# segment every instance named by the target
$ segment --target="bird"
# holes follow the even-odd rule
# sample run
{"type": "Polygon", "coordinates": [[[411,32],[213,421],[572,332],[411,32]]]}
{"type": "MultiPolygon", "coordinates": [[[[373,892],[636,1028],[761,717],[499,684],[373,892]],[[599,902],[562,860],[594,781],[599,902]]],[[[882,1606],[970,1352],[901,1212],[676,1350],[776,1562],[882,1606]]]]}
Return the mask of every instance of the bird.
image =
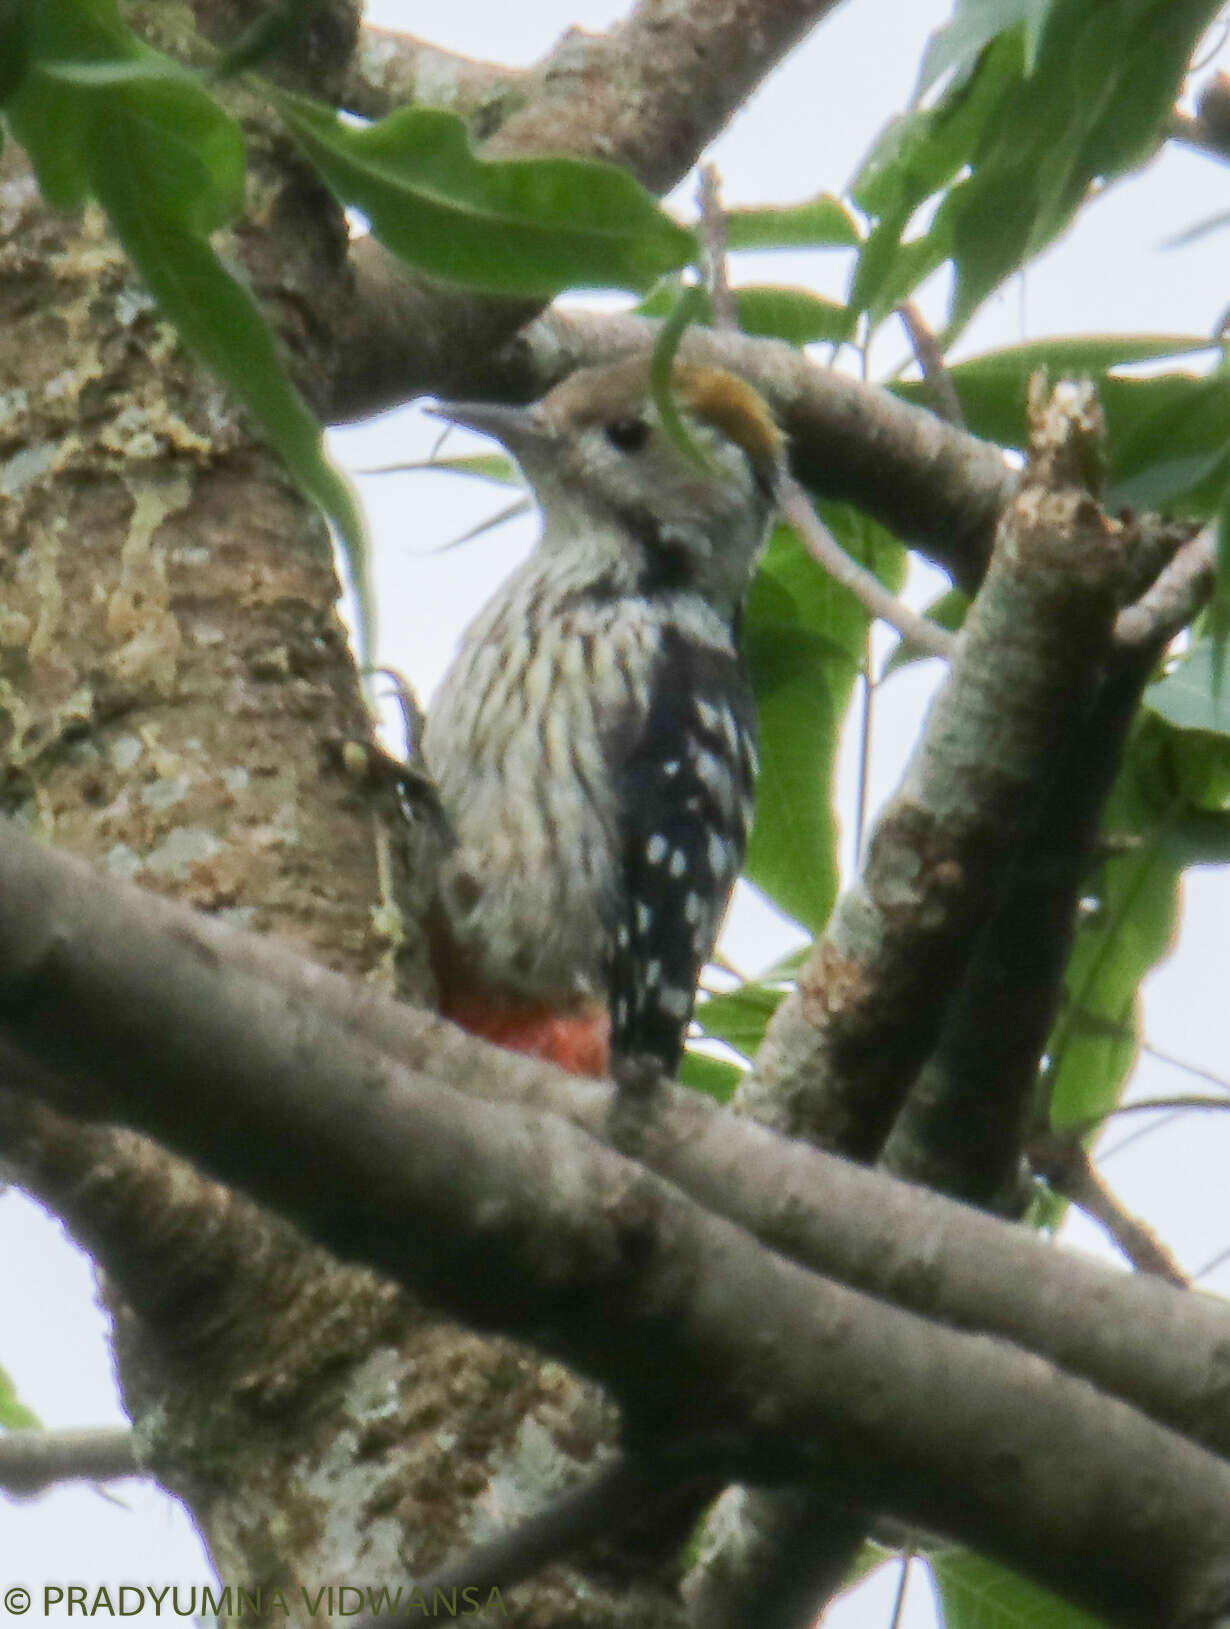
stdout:
{"type": "Polygon", "coordinates": [[[680,1063],[701,969],[710,957],[744,856],[753,814],[757,763],[754,701],[739,642],[744,605],[772,520],[785,440],[761,394],[723,368],[674,363],[665,421],[645,357],[575,371],[529,408],[482,402],[440,402],[435,415],[500,439],[520,467],[541,513],[541,533],[531,552],[470,624],[428,710],[420,750],[454,839],[440,872],[428,939],[444,1016],[499,1044],[595,1077],[634,1063],[672,1076],[680,1063]]]}

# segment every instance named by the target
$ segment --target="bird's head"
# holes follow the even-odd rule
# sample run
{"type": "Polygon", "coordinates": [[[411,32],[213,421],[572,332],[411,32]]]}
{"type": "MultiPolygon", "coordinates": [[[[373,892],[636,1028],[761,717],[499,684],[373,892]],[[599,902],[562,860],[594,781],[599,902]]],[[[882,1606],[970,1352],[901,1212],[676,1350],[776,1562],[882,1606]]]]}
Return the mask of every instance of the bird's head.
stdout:
{"type": "Polygon", "coordinates": [[[673,371],[672,394],[685,430],[684,442],[664,424],[650,388],[648,360],[638,359],[578,371],[532,406],[525,408],[476,403],[440,404],[438,415],[499,438],[515,457],[533,489],[543,515],[542,551],[563,552],[598,575],[612,574],[618,588],[647,593],[695,590],[725,616],[731,616],[744,596],[761,549],[774,503],[774,483],[781,466],[783,439],[762,397],[748,383],[721,369],[677,363],[673,371]]]}

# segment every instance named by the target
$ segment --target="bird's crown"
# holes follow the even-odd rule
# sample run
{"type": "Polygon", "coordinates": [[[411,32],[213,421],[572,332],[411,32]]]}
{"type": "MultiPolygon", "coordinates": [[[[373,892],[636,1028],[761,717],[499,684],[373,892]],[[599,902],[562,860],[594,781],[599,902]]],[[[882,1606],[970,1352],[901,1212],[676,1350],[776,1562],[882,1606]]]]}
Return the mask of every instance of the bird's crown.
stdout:
{"type": "MultiPolygon", "coordinates": [[[[744,451],[754,466],[765,470],[777,465],[784,439],[764,399],[754,387],[725,369],[677,362],[672,371],[672,390],[680,408],[706,423],[744,451]]],[[[649,363],[644,357],[580,370],[556,387],[542,400],[543,415],[560,428],[583,429],[593,425],[635,421],[650,409],[652,398],[649,363]]]]}

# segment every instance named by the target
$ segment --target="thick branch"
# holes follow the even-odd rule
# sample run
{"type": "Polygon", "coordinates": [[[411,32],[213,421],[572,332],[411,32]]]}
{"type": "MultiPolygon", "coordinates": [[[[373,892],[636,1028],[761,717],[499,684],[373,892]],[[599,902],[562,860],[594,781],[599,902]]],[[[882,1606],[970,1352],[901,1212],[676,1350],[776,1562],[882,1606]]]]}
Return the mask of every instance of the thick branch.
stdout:
{"type": "Polygon", "coordinates": [[[100,885],[55,897],[62,862],[15,837],[1,851],[0,1007],[7,1029],[61,1074],[78,1112],[122,1117],[281,1208],[343,1255],[359,1254],[394,1276],[418,1282],[459,1315],[521,1331],[610,1382],[639,1413],[663,1411],[676,1427],[742,1431],[756,1452],[733,1470],[793,1478],[960,1536],[1128,1624],[1186,1620],[1205,1600],[1222,1601],[1220,1575],[1230,1470],[1180,1438],[1034,1358],[929,1323],[805,1273],[560,1122],[466,1100],[354,1043],[329,1017],[235,976],[188,934],[175,943],[155,934],[118,959],[125,891],[100,885]]]}
{"type": "Polygon", "coordinates": [[[1058,762],[1031,829],[1014,861],[935,1053],[926,1064],[885,1146],[884,1163],[895,1173],[981,1205],[1012,1210],[1043,1049],[1060,1006],[1082,888],[1094,855],[1104,806],[1117,775],[1125,742],[1155,660],[1154,646],[1140,652],[1118,653],[1067,753],[1058,762]]]}
{"type": "Polygon", "coordinates": [[[525,71],[467,57],[406,34],[366,24],[360,31],[356,48],[349,62],[340,101],[348,110],[376,120],[401,107],[417,104],[442,108],[466,117],[496,119],[502,100],[517,93],[526,78],[525,71]]]}
{"type": "MultiPolygon", "coordinates": [[[[724,331],[693,329],[686,334],[679,353],[688,360],[726,367],[746,377],[762,392],[790,440],[793,471],[801,482],[819,495],[856,504],[972,589],[982,579],[996,523],[1020,480],[999,449],[878,388],[819,366],[785,342],[724,331]]],[[[531,401],[576,369],[650,351],[661,324],[638,316],[550,309],[502,348],[480,348],[486,331],[475,327],[483,308],[454,292],[405,288],[374,264],[372,301],[389,323],[372,366],[386,370],[387,391],[376,402],[353,398],[344,371],[337,376],[338,394],[324,408],[335,418],[355,417],[415,393],[464,394],[504,401],[531,401]]]]}
{"type": "MultiPolygon", "coordinates": [[[[717,1108],[702,1096],[664,1082],[645,1100],[633,1102],[606,1083],[583,1081],[476,1040],[434,1016],[395,1002],[278,946],[134,889],[96,878],[79,860],[29,843],[10,830],[0,848],[0,900],[27,899],[31,921],[73,922],[61,943],[63,1000],[72,1009],[73,991],[107,969],[111,1031],[150,1030],[153,1051],[176,1044],[176,1011],[195,1011],[194,1027],[232,1032],[241,1015],[227,1004],[231,993],[260,1007],[284,1026],[302,1012],[336,1038],[350,1037],[448,1086],[486,1100],[555,1116],[634,1156],[712,1211],[735,1221],[784,1254],[854,1286],[960,1327],[987,1330],[1043,1355],[1230,1457],[1230,1411],[1218,1379],[1230,1321],[1218,1302],[1176,1295],[1154,1282],[1121,1277],[965,1207],[816,1151],[717,1108]],[[176,1000],[159,1004],[142,981],[151,964],[176,1000]]],[[[10,1050],[3,1056],[3,1078],[22,1090],[53,1098],[70,1089],[10,1050]]],[[[50,1010],[45,1019],[53,1041],[58,1024],[50,1010]]]]}

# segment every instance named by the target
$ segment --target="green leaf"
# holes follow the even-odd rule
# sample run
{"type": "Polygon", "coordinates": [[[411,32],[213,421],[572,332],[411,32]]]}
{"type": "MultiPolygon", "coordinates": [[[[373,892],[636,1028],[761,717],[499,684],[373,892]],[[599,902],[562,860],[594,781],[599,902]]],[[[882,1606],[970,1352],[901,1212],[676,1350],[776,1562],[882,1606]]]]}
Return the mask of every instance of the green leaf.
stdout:
{"type": "Polygon", "coordinates": [[[892,120],[873,146],[851,189],[854,201],[864,213],[885,222],[895,222],[897,233],[903,232],[916,208],[947,185],[973,154],[981,134],[1020,73],[1023,54],[1011,38],[999,38],[981,56],[977,72],[958,81],[934,110],[915,112],[892,120]]]}
{"type": "Polygon", "coordinates": [[[1215,651],[1213,641],[1208,639],[1198,642],[1175,670],[1145,691],[1144,705],[1177,730],[1194,731],[1230,737],[1230,695],[1224,685],[1217,687],[1214,682],[1215,651]]]}
{"type": "Polygon", "coordinates": [[[785,993],[783,986],[749,981],[735,990],[703,998],[697,1005],[694,1016],[705,1035],[724,1042],[747,1059],[752,1059],[762,1043],[768,1024],[785,993]]]}
{"type": "Polygon", "coordinates": [[[363,651],[370,649],[372,608],[366,582],[361,521],[347,484],[323,457],[320,427],[283,372],[273,340],[248,293],[228,275],[208,245],[208,235],[234,218],[242,206],[245,180],[244,144],[239,124],[212,100],[199,78],[145,46],[125,28],[114,0],[43,0],[28,12],[28,69],[6,113],[29,151],[50,202],[76,206],[93,192],[108,212],[118,235],[160,305],[184,337],[248,406],[284,459],[294,479],[335,523],[359,594],[363,651]]]}
{"type": "Polygon", "coordinates": [[[87,65],[59,65],[45,70],[48,76],[76,82],[96,101],[96,125],[123,126],[125,155],[144,192],[144,210],[179,222],[187,230],[204,238],[237,217],[244,200],[245,148],[240,126],[214,102],[201,85],[161,59],[87,65]]]}
{"type": "Polygon", "coordinates": [[[747,334],[781,338],[798,347],[821,341],[842,343],[849,339],[853,330],[854,316],[844,305],[822,298],[804,289],[771,286],[738,288],[735,292],[740,327],[747,334]]]}
{"type": "Polygon", "coordinates": [[[1106,391],[1104,405],[1111,434],[1111,476],[1108,502],[1115,506],[1183,508],[1193,513],[1204,513],[1210,482],[1218,498],[1226,482],[1222,471],[1230,458],[1230,370],[1223,367],[1204,377],[1174,375],[1147,381],[1123,381],[1117,391],[1106,391]],[[1127,404],[1135,408],[1134,422],[1122,424],[1121,408],[1127,404]],[[1121,387],[1130,383],[1154,388],[1126,391],[1121,387]]]}
{"type": "Polygon", "coordinates": [[[745,1072],[736,1063],[688,1048],[684,1053],[678,1073],[678,1079],[689,1088],[699,1091],[723,1104],[730,1102],[745,1072]]]}
{"type": "Polygon", "coordinates": [[[852,215],[834,195],[823,193],[801,204],[730,210],[727,216],[728,247],[732,250],[768,250],[817,247],[856,247],[861,239],[859,229],[852,215]]]}
{"type": "Polygon", "coordinates": [[[929,1557],[946,1629],[1109,1629],[1105,1624],[985,1558],[963,1549],[940,1549],[929,1557]]]}
{"type": "Polygon", "coordinates": [[[952,258],[957,276],[945,342],[950,343],[989,292],[1063,231],[1095,185],[1127,172],[1156,150],[1195,45],[1218,10],[1216,0],[1109,0],[1092,7],[1084,0],[1057,0],[1028,12],[1022,2],[1018,22],[997,33],[1000,24],[1012,22],[1013,6],[969,0],[928,56],[927,77],[978,55],[972,70],[958,74],[937,105],[893,125],[877,145],[854,189],[855,202],[878,221],[861,258],[850,303],[878,318],[900,297],[917,270],[952,258]],[[908,244],[905,238],[918,209],[946,188],[930,225],[908,244]]]}
{"type": "MultiPolygon", "coordinates": [[[[850,593],[834,584],[786,527],[776,529],[749,602],[744,644],[757,698],[761,763],[756,816],[745,873],[780,909],[815,931],[826,922],[837,890],[836,825],[832,809],[833,772],[840,730],[865,652],[868,615],[850,593]]],[[[846,549],[896,590],[904,569],[904,551],[886,532],[845,505],[824,505],[822,518],[846,549]]]]}
{"type": "MultiPolygon", "coordinates": [[[[1023,449],[1027,441],[1026,407],[1029,379],[1041,369],[1054,381],[1065,378],[1091,378],[1103,396],[1109,371],[1132,364],[1206,352],[1215,348],[1206,336],[1164,335],[1093,335],[1054,338],[991,351],[950,367],[949,375],[958,395],[966,427],[974,434],[1001,445],[1023,449]]],[[[928,386],[922,381],[896,382],[894,392],[905,399],[925,406],[928,386]]],[[[1133,380],[1134,385],[1156,382],[1133,380]]]]}
{"type": "Polygon", "coordinates": [[[1218,8],[1211,0],[1126,0],[1090,8],[1081,0],[1057,0],[1048,13],[1033,75],[1022,77],[998,107],[973,158],[971,177],[954,189],[947,202],[958,275],[950,327],[958,330],[1001,279],[1059,235],[1096,182],[1124,173],[1154,151],[1181,84],[1193,49],[1218,8]]]}
{"type": "Polygon", "coordinates": [[[96,130],[118,121],[126,123],[134,159],[142,168],[148,208],[174,217],[192,230],[205,235],[232,220],[242,207],[245,175],[244,143],[239,124],[214,102],[197,77],[168,58],[151,50],[120,26],[112,8],[84,0],[48,0],[29,36],[29,69],[8,111],[15,131],[31,153],[44,191],[52,202],[78,205],[92,188],[96,130]]]}
{"type": "Polygon", "coordinates": [[[482,160],[471,152],[464,122],[452,114],[428,108],[403,109],[372,125],[357,128],[343,123],[334,112],[298,96],[275,93],[279,111],[339,200],[364,212],[376,237],[401,258],[429,273],[480,291],[546,298],[572,286],[647,288],[657,277],[694,259],[696,246],[692,235],[662,212],[648,193],[626,172],[601,162],[564,158],[482,160]]]}
{"type": "Polygon", "coordinates": [[[712,468],[707,455],[691,433],[677,406],[673,386],[673,373],[676,355],[686,329],[708,306],[707,294],[698,283],[681,287],[675,306],[667,317],[654,343],[649,366],[649,389],[663,428],[679,450],[694,466],[703,471],[712,468]]]}
{"type": "Polygon", "coordinates": [[[1228,481],[1220,501],[1216,523],[1217,569],[1212,599],[1205,620],[1212,647],[1212,691],[1215,702],[1221,702],[1227,646],[1230,637],[1230,481],[1228,481]]]}
{"type": "Polygon", "coordinates": [[[500,454],[432,458],[357,469],[356,474],[366,476],[426,472],[439,472],[468,476],[502,486],[524,486],[524,480],[512,459],[500,454]]]}
{"type": "Polygon", "coordinates": [[[1107,808],[1104,826],[1110,834],[1131,838],[1129,849],[1104,859],[1087,895],[1094,908],[1081,919],[1065,976],[1066,1000],[1049,1042],[1053,1122],[1060,1128],[1103,1116],[1118,1103],[1138,1051],[1138,991],[1143,977],[1171,948],[1178,916],[1180,874],[1189,859],[1183,835],[1191,804],[1178,773],[1169,729],[1158,720],[1145,717],[1134,733],[1107,808]]]}
{"type": "Polygon", "coordinates": [[[41,1428],[42,1424],[41,1420],[19,1400],[13,1381],[4,1368],[0,1365],[0,1427],[7,1429],[41,1428]]]}
{"type": "Polygon", "coordinates": [[[229,77],[253,67],[290,43],[305,30],[313,15],[320,8],[321,0],[271,0],[266,10],[245,29],[238,40],[225,55],[217,70],[218,78],[229,77]]]}
{"type": "Polygon", "coordinates": [[[24,8],[26,71],[10,96],[5,112],[14,134],[29,154],[45,198],[56,207],[77,208],[89,197],[89,153],[91,136],[100,105],[73,85],[56,81],[41,70],[74,63],[134,61],[149,53],[123,25],[113,0],[40,0],[39,5],[24,8]]]}
{"type": "Polygon", "coordinates": [[[29,18],[26,0],[0,0],[0,105],[7,101],[19,86],[25,73],[29,54],[29,18]]]}
{"type": "MultiPolygon", "coordinates": [[[[780,338],[799,347],[815,342],[843,343],[851,336],[855,316],[844,306],[816,295],[809,290],[776,286],[749,286],[734,289],[740,327],[745,333],[780,338]]],[[[695,290],[689,316],[689,323],[712,326],[712,305],[707,292],[694,285],[685,285],[679,277],[663,278],[637,306],[637,314],[667,319],[688,287],[695,290]]]]}
{"type": "Polygon", "coordinates": [[[952,69],[963,70],[972,66],[986,45],[998,35],[1024,23],[1027,31],[1025,71],[1030,73],[1036,57],[1039,36],[1052,0],[959,0],[953,19],[932,35],[926,47],[915,100],[920,100],[942,75],[952,69]]]}
{"type": "Polygon", "coordinates": [[[248,292],[229,276],[208,244],[184,218],[200,211],[158,210],[158,203],[177,204],[174,188],[150,180],[150,170],[157,160],[150,122],[119,105],[95,130],[91,162],[93,185],[123,244],[157,300],[184,338],[249,408],[280,453],[294,479],[338,529],[361,607],[360,660],[368,661],[373,637],[373,613],[361,518],[348,484],[323,456],[321,427],[284,373],[271,335],[248,292]]]}

